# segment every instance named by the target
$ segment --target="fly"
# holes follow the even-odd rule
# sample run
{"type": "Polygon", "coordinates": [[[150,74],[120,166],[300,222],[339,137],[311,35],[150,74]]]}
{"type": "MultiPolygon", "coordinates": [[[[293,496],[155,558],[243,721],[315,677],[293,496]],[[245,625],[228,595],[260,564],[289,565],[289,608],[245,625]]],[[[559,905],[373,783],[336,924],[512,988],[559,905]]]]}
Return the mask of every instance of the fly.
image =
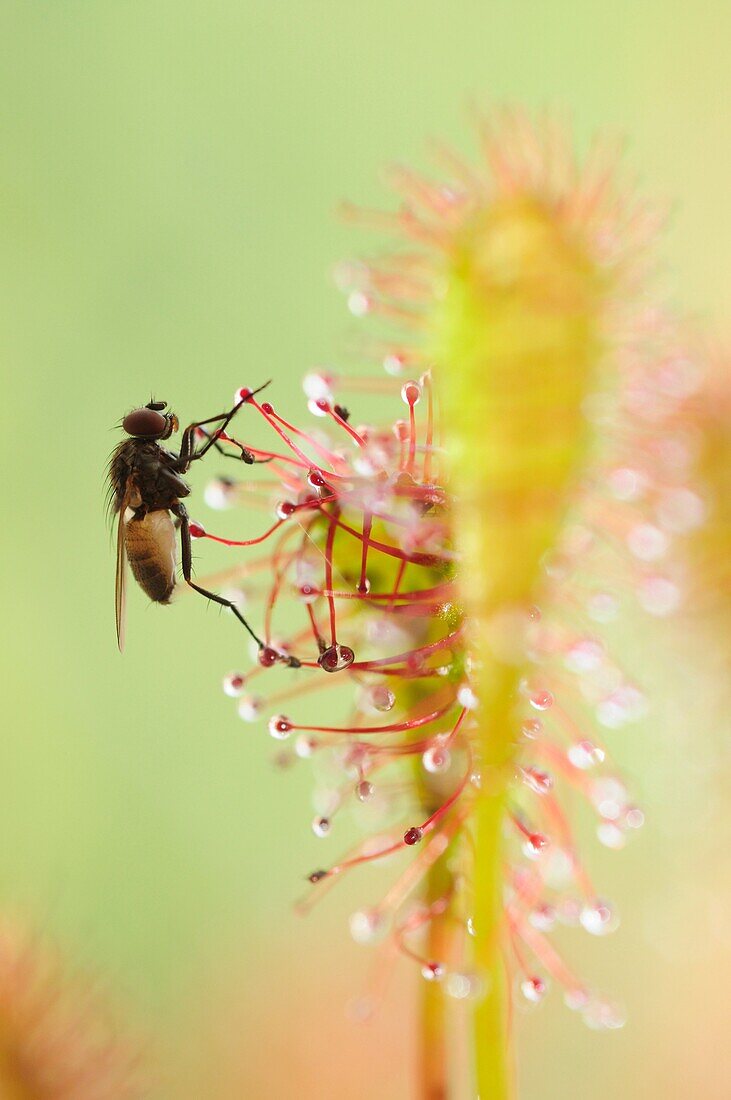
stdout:
{"type": "MultiPolygon", "coordinates": [[[[127,562],[139,585],[153,602],[167,604],[176,585],[177,548],[176,525],[179,529],[183,578],[190,587],[212,601],[230,609],[261,650],[264,644],[232,601],[205,589],[193,581],[190,524],[188,513],[182,501],[192,491],[182,476],[213,447],[221,451],[218,439],[243,404],[265,386],[246,394],[230,411],[189,425],[183,432],[178,454],[161,446],[179,427],[177,416],[167,410],[167,402],[153,401],[127,414],[121,425],[127,436],[114,450],[109,467],[112,510],[117,517],[117,540],[115,602],[117,638],[120,650],[124,645],[127,562]],[[196,450],[196,434],[199,429],[208,438],[196,450]],[[218,425],[215,430],[205,431],[208,425],[218,425]]],[[[242,461],[252,464],[258,460],[240,444],[242,461]]],[[[295,658],[286,658],[293,668],[299,663],[295,658]]]]}

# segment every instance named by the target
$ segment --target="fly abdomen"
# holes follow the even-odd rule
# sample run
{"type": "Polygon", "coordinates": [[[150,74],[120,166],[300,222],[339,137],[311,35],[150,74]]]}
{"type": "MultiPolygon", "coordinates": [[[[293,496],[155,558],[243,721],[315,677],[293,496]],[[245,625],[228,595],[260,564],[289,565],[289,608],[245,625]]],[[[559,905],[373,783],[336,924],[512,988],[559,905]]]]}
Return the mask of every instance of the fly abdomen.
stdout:
{"type": "Polygon", "coordinates": [[[134,577],[150,599],[156,602],[167,603],[176,584],[176,546],[175,531],[170,514],[167,510],[155,510],[138,519],[133,518],[128,521],[125,528],[125,545],[128,559],[134,577]]]}

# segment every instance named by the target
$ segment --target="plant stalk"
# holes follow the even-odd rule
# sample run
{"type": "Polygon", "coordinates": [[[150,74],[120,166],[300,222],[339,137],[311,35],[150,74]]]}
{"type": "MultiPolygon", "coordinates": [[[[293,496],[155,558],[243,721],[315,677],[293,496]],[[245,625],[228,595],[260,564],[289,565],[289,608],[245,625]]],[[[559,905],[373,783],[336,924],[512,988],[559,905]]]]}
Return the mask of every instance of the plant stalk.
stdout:
{"type": "MultiPolygon", "coordinates": [[[[449,1096],[449,1051],[447,1035],[448,1020],[447,1001],[440,983],[423,981],[420,1018],[419,1093],[420,1100],[446,1100],[449,1096]]],[[[438,961],[447,957],[449,932],[447,925],[448,917],[444,913],[429,922],[427,948],[429,958],[438,961]]]]}
{"type": "Polygon", "coordinates": [[[505,1100],[512,1095],[512,1067],[510,1063],[508,991],[502,952],[503,883],[502,833],[505,808],[505,793],[497,794],[488,791],[479,799],[475,812],[475,829],[476,855],[473,884],[474,893],[475,967],[485,983],[485,995],[475,1006],[473,1017],[473,1041],[476,1096],[483,1100],[505,1100]]]}

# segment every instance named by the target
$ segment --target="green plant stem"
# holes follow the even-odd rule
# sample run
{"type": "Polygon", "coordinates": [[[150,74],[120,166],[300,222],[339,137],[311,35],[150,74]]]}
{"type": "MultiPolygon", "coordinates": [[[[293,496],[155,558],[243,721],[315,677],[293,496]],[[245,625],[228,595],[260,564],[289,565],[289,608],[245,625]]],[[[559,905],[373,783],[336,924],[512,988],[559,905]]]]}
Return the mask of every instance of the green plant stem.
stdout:
{"type": "Polygon", "coordinates": [[[473,1034],[476,1094],[482,1100],[506,1100],[513,1096],[513,1069],[509,1028],[509,991],[503,955],[504,917],[504,850],[503,829],[506,815],[509,785],[512,779],[516,749],[511,718],[517,689],[515,670],[491,660],[483,667],[481,682],[482,704],[479,739],[481,786],[474,813],[473,915],[475,940],[474,949],[475,968],[485,982],[485,996],[476,1006],[473,1018],[473,1034]]]}
{"type": "Polygon", "coordinates": [[[493,793],[488,790],[481,795],[476,808],[475,827],[476,855],[474,873],[475,964],[486,985],[486,995],[475,1007],[473,1019],[473,1033],[476,1085],[476,1093],[480,1100],[507,1100],[512,1094],[512,1074],[508,1030],[508,991],[501,947],[503,912],[503,878],[502,833],[505,810],[505,793],[493,793]]]}

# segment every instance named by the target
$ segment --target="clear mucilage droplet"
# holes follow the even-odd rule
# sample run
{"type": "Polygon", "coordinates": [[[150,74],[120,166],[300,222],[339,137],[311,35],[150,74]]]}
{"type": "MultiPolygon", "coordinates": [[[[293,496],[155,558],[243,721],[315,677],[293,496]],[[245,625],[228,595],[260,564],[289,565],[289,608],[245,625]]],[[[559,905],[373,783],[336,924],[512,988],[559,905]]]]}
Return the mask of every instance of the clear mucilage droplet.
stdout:
{"type": "Polygon", "coordinates": [[[444,976],[445,970],[441,963],[435,962],[429,962],[422,967],[421,974],[424,979],[431,982],[437,981],[441,981],[444,976]]]}
{"type": "Polygon", "coordinates": [[[291,722],[285,715],[276,715],[269,719],[268,729],[271,736],[279,740],[286,740],[289,736],[293,727],[291,722]]]}
{"type": "Polygon", "coordinates": [[[579,917],[581,925],[590,933],[597,936],[609,934],[617,928],[619,920],[612,908],[607,902],[598,899],[593,902],[584,906],[581,910],[579,917]]]}
{"type": "Polygon", "coordinates": [[[320,656],[318,660],[319,666],[325,671],[329,673],[333,673],[344,670],[352,665],[355,659],[354,651],[350,647],[336,643],[327,648],[320,656]]]}
{"type": "Polygon", "coordinates": [[[434,774],[442,773],[449,769],[451,762],[451,756],[448,749],[441,745],[437,744],[429,747],[424,753],[422,757],[423,766],[427,772],[434,774]]]}
{"type": "Polygon", "coordinates": [[[328,817],[316,817],[312,823],[312,830],[315,836],[322,838],[328,835],[331,829],[331,823],[328,817]]]}
{"type": "Polygon", "coordinates": [[[539,833],[532,833],[523,841],[523,853],[530,859],[535,860],[539,858],[548,846],[548,841],[547,837],[539,833]]]}
{"type": "Polygon", "coordinates": [[[401,395],[403,402],[413,408],[420,400],[422,393],[421,387],[417,381],[409,380],[403,384],[401,391],[401,395]]]}
{"type": "Polygon", "coordinates": [[[534,1005],[540,1004],[544,999],[548,991],[548,981],[538,976],[529,976],[520,983],[520,991],[527,1002],[534,1005]]]}
{"type": "Polygon", "coordinates": [[[379,942],[387,930],[387,922],[383,913],[375,909],[359,910],[352,913],[349,919],[350,935],[356,943],[367,945],[379,942]]]}
{"type": "Polygon", "coordinates": [[[529,696],[529,703],[535,710],[544,711],[550,709],[554,702],[554,698],[551,692],[547,690],[539,690],[532,692],[529,696]]]}
{"type": "Polygon", "coordinates": [[[522,723],[521,732],[524,738],[528,740],[534,740],[542,734],[543,730],[543,723],[538,719],[527,719],[522,723]]]}
{"type": "Polygon", "coordinates": [[[541,770],[532,767],[524,768],[522,773],[524,781],[527,787],[535,793],[541,795],[548,793],[553,788],[553,777],[549,774],[541,770]]]}
{"type": "Polygon", "coordinates": [[[236,483],[224,478],[218,478],[210,481],[206,486],[204,490],[204,499],[207,506],[213,510],[221,511],[232,507],[234,500],[236,489],[236,483]]]}
{"type": "Polygon", "coordinates": [[[531,925],[538,930],[545,933],[551,931],[556,924],[557,916],[555,908],[548,903],[544,903],[535,907],[529,914],[528,918],[531,925]]]}
{"type": "Polygon", "coordinates": [[[261,698],[253,695],[245,694],[240,697],[237,710],[239,715],[243,720],[251,723],[256,722],[261,715],[263,706],[263,702],[261,698]]]}
{"type": "Polygon", "coordinates": [[[595,996],[588,998],[587,1002],[581,1009],[583,1022],[593,1030],[614,1030],[622,1028],[626,1021],[624,1010],[618,1005],[602,997],[595,996]]]}
{"type": "Polygon", "coordinates": [[[232,698],[236,698],[240,697],[245,686],[245,679],[244,675],[238,672],[232,671],[224,676],[222,684],[223,690],[226,695],[232,698]]]}
{"type": "Polygon", "coordinates": [[[318,744],[317,739],[307,734],[301,734],[296,740],[294,746],[294,751],[299,758],[304,759],[311,757],[318,744]]]}
{"type": "Polygon", "coordinates": [[[571,745],[567,751],[567,756],[571,764],[575,767],[581,770],[587,770],[604,762],[605,757],[605,753],[603,749],[595,745],[590,740],[582,740],[571,745]]]}
{"type": "Polygon", "coordinates": [[[362,708],[368,711],[385,713],[393,709],[396,699],[395,693],[386,686],[378,684],[366,687],[361,692],[359,698],[359,702],[362,708]]]}
{"type": "Polygon", "coordinates": [[[361,780],[356,785],[354,790],[357,798],[360,802],[368,802],[374,797],[375,791],[374,785],[367,780],[361,780]]]}

